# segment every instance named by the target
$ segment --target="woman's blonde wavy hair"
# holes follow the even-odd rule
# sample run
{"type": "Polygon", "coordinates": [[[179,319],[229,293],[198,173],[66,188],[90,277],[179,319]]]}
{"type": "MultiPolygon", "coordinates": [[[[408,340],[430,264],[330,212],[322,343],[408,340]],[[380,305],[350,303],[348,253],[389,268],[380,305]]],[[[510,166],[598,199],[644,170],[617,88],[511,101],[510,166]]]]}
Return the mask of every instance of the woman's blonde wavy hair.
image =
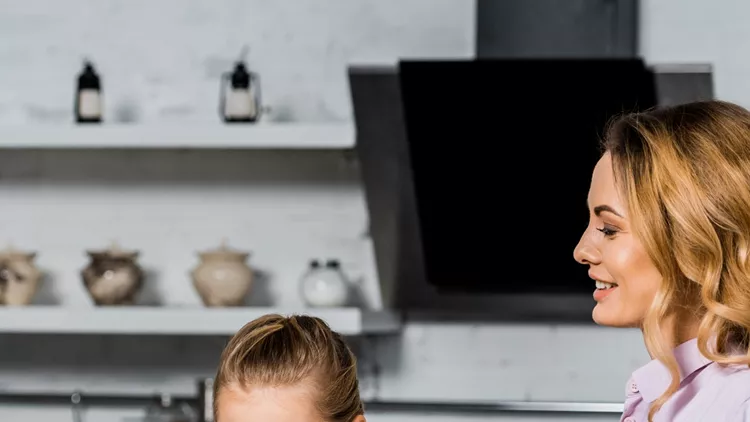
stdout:
{"type": "Polygon", "coordinates": [[[668,316],[699,319],[698,345],[704,357],[721,364],[750,364],[750,209],[750,112],[742,107],[722,101],[707,101],[651,110],[623,116],[610,125],[604,140],[604,149],[611,154],[616,182],[626,200],[634,229],[662,276],[663,281],[643,322],[645,343],[651,355],[662,362],[671,371],[672,381],[669,387],[651,406],[648,421],[679,388],[681,377],[672,349],[677,346],[676,333],[664,332],[660,322],[668,316]]]}

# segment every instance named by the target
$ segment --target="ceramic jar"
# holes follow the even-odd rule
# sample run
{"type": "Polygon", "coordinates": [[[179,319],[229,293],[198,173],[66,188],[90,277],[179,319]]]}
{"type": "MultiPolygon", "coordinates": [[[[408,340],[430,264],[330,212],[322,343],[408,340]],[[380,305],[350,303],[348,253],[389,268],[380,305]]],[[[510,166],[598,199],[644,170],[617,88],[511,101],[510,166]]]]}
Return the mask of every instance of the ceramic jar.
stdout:
{"type": "Polygon", "coordinates": [[[252,286],[254,276],[251,268],[246,262],[250,254],[249,252],[239,251],[229,249],[224,241],[219,248],[199,253],[200,263],[191,273],[193,284],[206,306],[213,307],[240,306],[244,301],[252,286]]]}
{"type": "Polygon", "coordinates": [[[300,284],[301,295],[306,304],[311,307],[341,307],[346,306],[349,299],[349,284],[341,270],[339,261],[335,260],[329,260],[323,264],[316,260],[310,262],[306,272],[302,277],[300,284]]]}
{"type": "Polygon", "coordinates": [[[91,261],[81,272],[84,284],[95,304],[99,306],[106,305],[134,305],[137,293],[141,290],[144,280],[144,273],[137,261],[140,252],[121,250],[117,244],[113,244],[110,248],[103,250],[92,250],[86,251],[91,261]]]}
{"type": "Polygon", "coordinates": [[[24,306],[30,304],[38,290],[42,275],[41,271],[36,267],[34,261],[37,253],[31,252],[24,252],[9,248],[0,252],[0,305],[17,306],[24,306]]]}

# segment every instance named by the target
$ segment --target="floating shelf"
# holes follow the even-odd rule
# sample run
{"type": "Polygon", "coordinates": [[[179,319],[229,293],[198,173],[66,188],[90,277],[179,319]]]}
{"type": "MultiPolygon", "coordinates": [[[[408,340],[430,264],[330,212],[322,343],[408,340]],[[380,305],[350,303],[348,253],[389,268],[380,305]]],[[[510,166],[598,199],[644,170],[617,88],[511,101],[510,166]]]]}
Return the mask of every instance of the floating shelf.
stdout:
{"type": "Polygon", "coordinates": [[[0,334],[13,333],[38,334],[104,334],[127,335],[193,335],[197,336],[220,335],[232,335],[246,323],[265,314],[278,313],[283,315],[302,314],[320,317],[328,323],[332,329],[344,335],[386,334],[398,332],[402,322],[397,314],[385,311],[364,311],[358,308],[324,308],[295,310],[260,307],[207,308],[202,307],[188,308],[154,307],[116,307],[72,308],[46,306],[0,307],[0,334]]]}
{"type": "Polygon", "coordinates": [[[310,123],[260,123],[256,124],[174,125],[70,125],[60,126],[46,125],[0,127],[0,149],[263,149],[344,149],[353,148],[355,141],[355,132],[353,124],[345,123],[322,124],[310,123]]]}

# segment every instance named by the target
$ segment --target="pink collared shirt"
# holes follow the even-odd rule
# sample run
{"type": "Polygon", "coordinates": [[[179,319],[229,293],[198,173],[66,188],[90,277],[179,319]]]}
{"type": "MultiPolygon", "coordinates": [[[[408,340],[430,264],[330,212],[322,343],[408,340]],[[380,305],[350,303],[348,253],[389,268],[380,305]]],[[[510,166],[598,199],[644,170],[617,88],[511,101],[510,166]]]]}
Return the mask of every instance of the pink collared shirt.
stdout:
{"type": "MultiPolygon", "coordinates": [[[[750,367],[737,365],[722,366],[707,359],[701,355],[697,346],[697,339],[692,339],[678,346],[674,351],[682,376],[679,389],[662,407],[654,417],[654,422],[750,422],[750,367]]],[[[666,390],[672,379],[666,367],[657,360],[653,360],[634,372],[626,387],[626,399],[621,422],[647,422],[650,404],[666,390]]]]}

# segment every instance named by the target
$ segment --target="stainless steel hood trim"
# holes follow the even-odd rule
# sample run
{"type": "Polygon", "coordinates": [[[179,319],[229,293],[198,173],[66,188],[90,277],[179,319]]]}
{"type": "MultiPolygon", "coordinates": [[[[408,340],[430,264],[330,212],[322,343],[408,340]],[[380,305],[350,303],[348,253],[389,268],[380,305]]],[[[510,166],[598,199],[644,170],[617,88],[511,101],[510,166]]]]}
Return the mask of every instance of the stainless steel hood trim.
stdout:
{"type": "Polygon", "coordinates": [[[713,66],[709,63],[654,63],[647,66],[650,68],[656,73],[713,73],[713,66]]]}

